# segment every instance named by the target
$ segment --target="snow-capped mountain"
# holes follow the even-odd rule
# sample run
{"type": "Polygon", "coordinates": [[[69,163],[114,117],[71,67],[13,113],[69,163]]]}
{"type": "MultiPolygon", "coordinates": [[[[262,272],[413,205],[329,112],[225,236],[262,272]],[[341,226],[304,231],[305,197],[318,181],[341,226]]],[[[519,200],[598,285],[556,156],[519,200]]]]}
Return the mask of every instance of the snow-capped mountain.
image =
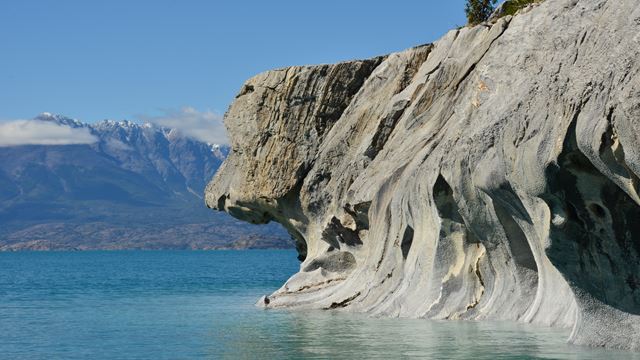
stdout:
{"type": "Polygon", "coordinates": [[[88,128],[93,135],[97,137],[99,141],[88,146],[94,151],[116,161],[121,168],[146,177],[152,180],[157,187],[187,196],[191,195],[201,198],[205,183],[211,178],[226,156],[229,150],[228,146],[208,144],[182,136],[178,130],[161,127],[148,123],[140,125],[128,120],[118,121],[106,120],[93,124],[88,124],[62,116],[44,113],[35,118],[36,120],[53,122],[66,126],[88,128]]]}
{"type": "Polygon", "coordinates": [[[210,211],[205,207],[202,198],[204,188],[229,152],[227,145],[209,144],[183,136],[179,131],[150,124],[139,124],[129,121],[105,120],[91,125],[63,116],[44,113],[34,119],[76,128],[87,128],[96,139],[96,143],[77,145],[26,145],[0,148],[0,249],[39,248],[138,248],[189,247],[194,248],[262,246],[259,239],[269,246],[286,246],[284,233],[272,226],[264,228],[250,227],[221,214],[210,211]]]}

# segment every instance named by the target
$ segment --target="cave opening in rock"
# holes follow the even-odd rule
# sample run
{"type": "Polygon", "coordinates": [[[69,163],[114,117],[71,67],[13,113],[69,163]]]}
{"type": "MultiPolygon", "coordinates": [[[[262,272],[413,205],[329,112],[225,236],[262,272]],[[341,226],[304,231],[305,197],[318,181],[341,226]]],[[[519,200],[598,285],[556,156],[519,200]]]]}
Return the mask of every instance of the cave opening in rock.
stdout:
{"type": "Polygon", "coordinates": [[[548,191],[543,197],[551,209],[556,209],[553,204],[561,204],[567,214],[567,221],[559,226],[551,226],[550,233],[551,245],[547,250],[548,257],[573,287],[577,287],[599,300],[613,307],[632,314],[640,314],[640,294],[637,290],[637,280],[640,268],[640,206],[620,187],[595,167],[578,145],[575,120],[568,130],[562,152],[558,157],[557,165],[547,169],[548,191]]]}
{"type": "Polygon", "coordinates": [[[401,243],[401,249],[403,258],[406,260],[412,244],[413,242],[414,235],[414,231],[413,227],[409,226],[408,225],[405,229],[401,243]]]}

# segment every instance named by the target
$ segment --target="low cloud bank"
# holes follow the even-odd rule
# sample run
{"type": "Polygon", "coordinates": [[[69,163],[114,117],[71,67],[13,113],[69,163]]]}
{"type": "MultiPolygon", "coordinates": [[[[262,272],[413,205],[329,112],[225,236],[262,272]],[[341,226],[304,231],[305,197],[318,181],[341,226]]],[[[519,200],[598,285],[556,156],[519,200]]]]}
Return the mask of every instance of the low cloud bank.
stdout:
{"type": "Polygon", "coordinates": [[[7,122],[0,122],[0,147],[27,145],[59,145],[82,144],[90,144],[99,140],[86,128],[75,128],[51,122],[36,120],[16,120],[7,122]]]}
{"type": "Polygon", "coordinates": [[[163,110],[163,114],[158,116],[148,116],[142,115],[138,116],[141,120],[165,127],[175,129],[179,131],[184,135],[198,140],[214,144],[225,145],[229,143],[225,128],[222,121],[222,116],[210,111],[205,111],[201,112],[191,107],[185,107],[179,110],[163,110]]]}

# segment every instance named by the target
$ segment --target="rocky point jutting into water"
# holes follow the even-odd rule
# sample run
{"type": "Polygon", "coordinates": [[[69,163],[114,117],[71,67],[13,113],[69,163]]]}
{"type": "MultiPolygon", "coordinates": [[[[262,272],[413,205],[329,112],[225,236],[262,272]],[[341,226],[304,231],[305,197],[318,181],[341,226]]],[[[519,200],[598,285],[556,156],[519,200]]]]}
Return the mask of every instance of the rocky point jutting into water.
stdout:
{"type": "Polygon", "coordinates": [[[225,117],[233,150],[205,192],[208,206],[253,223],[280,222],[296,240],[302,267],[283,287],[263,300],[266,307],[337,308],[380,315],[442,319],[478,319],[509,320],[572,328],[572,343],[639,350],[640,344],[640,4],[637,0],[550,0],[490,23],[451,31],[435,43],[368,60],[273,70],[253,77],[246,82],[225,117]]]}

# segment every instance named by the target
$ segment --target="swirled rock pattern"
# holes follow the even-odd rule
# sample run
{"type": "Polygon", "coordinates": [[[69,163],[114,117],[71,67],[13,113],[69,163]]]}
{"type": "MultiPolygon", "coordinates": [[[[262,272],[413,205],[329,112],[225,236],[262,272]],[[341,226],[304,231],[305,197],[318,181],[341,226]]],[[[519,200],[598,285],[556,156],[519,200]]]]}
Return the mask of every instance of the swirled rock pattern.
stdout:
{"type": "Polygon", "coordinates": [[[549,0],[489,24],[453,30],[435,43],[373,59],[328,65],[295,67],[266,72],[248,80],[229,109],[225,119],[232,141],[232,152],[206,190],[207,205],[253,223],[280,222],[297,241],[301,269],[282,288],[262,300],[265,307],[345,309],[378,315],[443,319],[485,319],[517,321],[572,328],[571,343],[639,350],[640,342],[640,4],[635,0],[549,0]]]}

